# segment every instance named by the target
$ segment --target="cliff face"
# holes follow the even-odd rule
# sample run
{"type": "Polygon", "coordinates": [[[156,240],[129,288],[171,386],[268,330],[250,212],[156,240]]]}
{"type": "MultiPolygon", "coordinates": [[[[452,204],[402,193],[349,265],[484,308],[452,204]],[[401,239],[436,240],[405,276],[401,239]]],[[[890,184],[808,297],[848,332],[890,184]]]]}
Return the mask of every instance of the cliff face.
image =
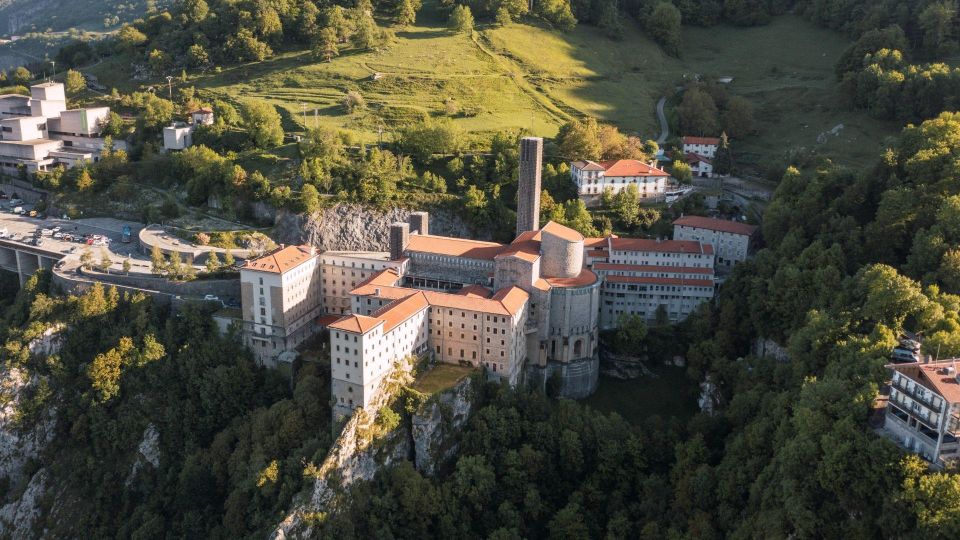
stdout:
{"type": "MultiPolygon", "coordinates": [[[[469,418],[476,404],[474,379],[467,377],[450,389],[434,395],[424,403],[409,418],[405,418],[395,428],[371,441],[369,426],[377,422],[364,413],[356,413],[349,420],[318,471],[316,481],[308,502],[296,506],[278,526],[272,536],[273,540],[314,537],[310,517],[335,511],[338,497],[354,482],[372,480],[378,472],[404,460],[412,460],[418,470],[427,475],[432,475],[440,465],[453,457],[458,449],[460,428],[469,418]]],[[[376,402],[380,405],[388,403],[399,386],[388,383],[376,402]]]]}
{"type": "MultiPolygon", "coordinates": [[[[313,245],[322,250],[356,250],[385,251],[389,249],[389,225],[394,222],[407,220],[412,209],[395,208],[383,211],[355,204],[338,204],[308,216],[282,212],[277,217],[273,236],[278,242],[287,244],[306,243],[313,245]]],[[[467,225],[460,217],[445,210],[430,209],[429,230],[430,234],[463,237],[473,237],[472,233],[467,225]]]]}
{"type": "Polygon", "coordinates": [[[29,465],[39,458],[44,448],[52,440],[56,419],[52,413],[25,430],[17,426],[17,411],[25,397],[41,382],[28,376],[25,371],[15,367],[2,368],[0,375],[0,398],[3,404],[0,408],[0,479],[7,485],[6,504],[0,505],[0,536],[12,538],[30,538],[34,536],[33,527],[41,512],[41,503],[48,483],[46,470],[42,468],[34,470],[29,465]]]}

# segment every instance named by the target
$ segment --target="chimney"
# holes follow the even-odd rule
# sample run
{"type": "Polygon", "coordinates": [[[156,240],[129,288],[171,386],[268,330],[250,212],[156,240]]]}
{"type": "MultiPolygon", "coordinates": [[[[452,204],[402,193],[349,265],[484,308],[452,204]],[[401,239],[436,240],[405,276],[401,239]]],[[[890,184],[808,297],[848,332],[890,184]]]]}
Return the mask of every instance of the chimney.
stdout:
{"type": "Polygon", "coordinates": [[[403,258],[403,253],[409,242],[410,225],[407,223],[397,222],[390,225],[390,231],[389,241],[390,257],[391,260],[397,260],[403,258]]]}
{"type": "Polygon", "coordinates": [[[543,150],[543,139],[538,137],[524,137],[520,144],[517,213],[517,225],[516,232],[518,236],[524,232],[538,230],[539,226],[542,158],[543,150]]]}
{"type": "Polygon", "coordinates": [[[429,213],[420,211],[411,213],[408,219],[410,226],[410,233],[414,233],[422,235],[429,235],[429,213]]]}

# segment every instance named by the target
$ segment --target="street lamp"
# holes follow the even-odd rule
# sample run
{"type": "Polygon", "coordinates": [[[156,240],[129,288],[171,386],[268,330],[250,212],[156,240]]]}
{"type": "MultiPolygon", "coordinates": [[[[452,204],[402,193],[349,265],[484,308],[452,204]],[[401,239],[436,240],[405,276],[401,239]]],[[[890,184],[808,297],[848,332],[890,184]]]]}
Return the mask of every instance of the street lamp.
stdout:
{"type": "Polygon", "coordinates": [[[174,77],[167,75],[166,78],[168,82],[168,95],[171,102],[172,100],[172,81],[174,77]]]}

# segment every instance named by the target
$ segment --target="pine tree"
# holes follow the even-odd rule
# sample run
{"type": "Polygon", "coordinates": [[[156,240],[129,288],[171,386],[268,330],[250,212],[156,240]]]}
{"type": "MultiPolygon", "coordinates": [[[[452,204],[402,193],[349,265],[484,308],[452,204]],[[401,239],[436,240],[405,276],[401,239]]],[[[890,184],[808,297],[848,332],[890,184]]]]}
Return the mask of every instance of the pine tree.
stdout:
{"type": "Polygon", "coordinates": [[[207,272],[212,273],[217,271],[220,266],[220,262],[216,252],[215,251],[211,251],[206,262],[206,266],[207,272]]]}
{"type": "Polygon", "coordinates": [[[313,49],[313,53],[315,57],[321,58],[328,62],[333,58],[339,55],[338,40],[336,31],[330,27],[326,27],[321,30],[313,49]]]}
{"type": "Polygon", "coordinates": [[[158,246],[154,245],[152,248],[151,252],[152,272],[157,275],[162,275],[167,268],[166,261],[163,254],[158,246]]]}

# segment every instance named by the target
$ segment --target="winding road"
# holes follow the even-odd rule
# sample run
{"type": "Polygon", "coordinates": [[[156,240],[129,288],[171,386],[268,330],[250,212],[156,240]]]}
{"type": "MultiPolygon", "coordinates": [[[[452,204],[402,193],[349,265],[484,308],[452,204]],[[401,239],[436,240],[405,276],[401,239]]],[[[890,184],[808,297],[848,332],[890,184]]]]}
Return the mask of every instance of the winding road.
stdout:
{"type": "Polygon", "coordinates": [[[660,98],[657,103],[656,110],[661,129],[661,133],[656,142],[661,145],[666,142],[669,136],[669,128],[664,109],[667,98],[665,96],[660,98]]]}

